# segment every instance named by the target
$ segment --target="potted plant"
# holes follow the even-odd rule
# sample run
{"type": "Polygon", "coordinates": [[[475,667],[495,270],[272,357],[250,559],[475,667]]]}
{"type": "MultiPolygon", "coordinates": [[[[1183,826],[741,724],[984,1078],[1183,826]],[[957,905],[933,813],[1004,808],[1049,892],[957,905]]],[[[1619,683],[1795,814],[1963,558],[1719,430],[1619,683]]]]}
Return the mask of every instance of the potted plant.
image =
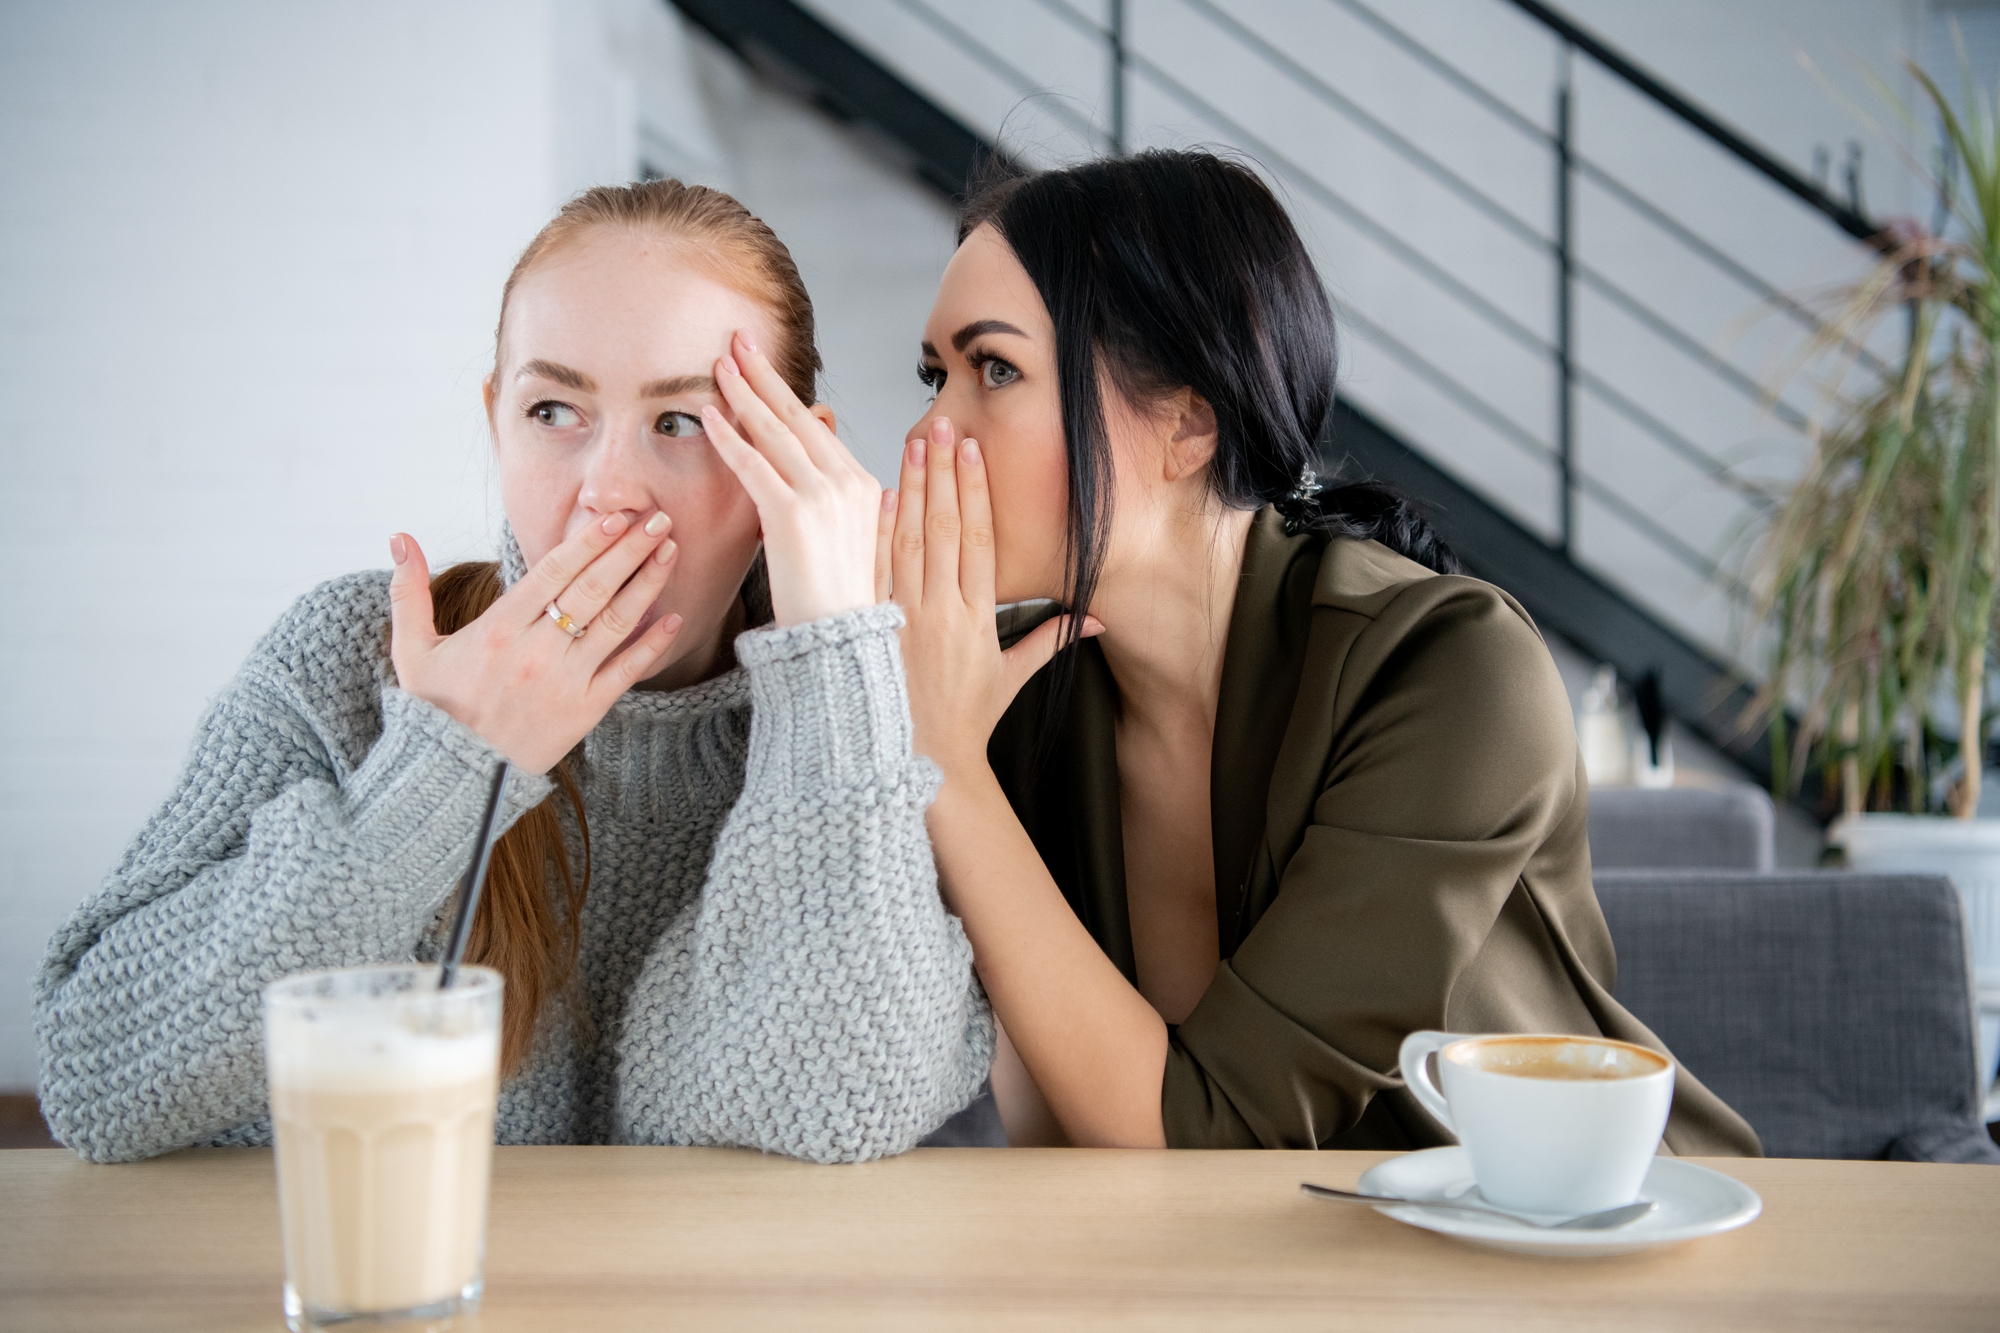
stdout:
{"type": "MultiPolygon", "coordinates": [[[[1753,551],[1750,581],[1765,630],[1767,679],[1756,706],[1772,723],[1774,767],[1781,796],[1816,766],[1841,804],[1827,837],[1855,869],[1942,871],[1963,893],[1982,990],[2000,1002],[2000,819],[1977,819],[1995,660],[1995,599],[2000,580],[2000,115],[1970,99],[1962,117],[1921,71],[1912,70],[1943,126],[1937,189],[1943,225],[1935,233],[1901,223],[1878,241],[1880,256],[1862,280],[1842,290],[1799,361],[1834,368],[1829,410],[1816,433],[1814,455],[1753,551]],[[1857,348],[1881,345],[1892,332],[1903,350],[1870,374],[1857,348]]],[[[1989,1020],[1982,1048],[1990,1078],[1997,1026],[1989,1020]]]]}

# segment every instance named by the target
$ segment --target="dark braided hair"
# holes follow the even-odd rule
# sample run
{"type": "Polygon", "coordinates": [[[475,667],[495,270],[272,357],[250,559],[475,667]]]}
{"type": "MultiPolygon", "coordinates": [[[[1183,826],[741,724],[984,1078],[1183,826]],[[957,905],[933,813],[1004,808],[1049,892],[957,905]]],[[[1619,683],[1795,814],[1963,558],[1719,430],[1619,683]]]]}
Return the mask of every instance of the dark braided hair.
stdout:
{"type": "Polygon", "coordinates": [[[1320,484],[1311,468],[1306,470],[1294,491],[1274,502],[1289,536],[1308,531],[1377,542],[1437,572],[1447,574],[1464,573],[1464,565],[1427,518],[1420,507],[1395,488],[1371,481],[1336,481],[1331,487],[1320,484]]]}

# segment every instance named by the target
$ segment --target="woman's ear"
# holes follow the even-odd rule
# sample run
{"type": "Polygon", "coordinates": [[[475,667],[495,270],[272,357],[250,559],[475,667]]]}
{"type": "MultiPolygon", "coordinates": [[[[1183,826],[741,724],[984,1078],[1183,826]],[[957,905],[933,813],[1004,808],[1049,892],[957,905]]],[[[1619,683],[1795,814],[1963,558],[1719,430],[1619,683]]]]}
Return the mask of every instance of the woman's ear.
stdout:
{"type": "Polygon", "coordinates": [[[495,374],[489,373],[482,381],[482,395],[485,412],[489,423],[489,429],[494,432],[495,443],[497,444],[497,423],[495,417],[496,393],[495,374]]]}
{"type": "Polygon", "coordinates": [[[1173,429],[1165,454],[1165,480],[1175,482],[1207,466],[1218,448],[1218,434],[1215,413],[1206,400],[1190,388],[1183,388],[1168,402],[1168,409],[1173,429]]]}
{"type": "Polygon", "coordinates": [[[835,415],[830,407],[822,403],[817,403],[808,408],[812,415],[823,424],[830,433],[837,434],[835,415]]]}

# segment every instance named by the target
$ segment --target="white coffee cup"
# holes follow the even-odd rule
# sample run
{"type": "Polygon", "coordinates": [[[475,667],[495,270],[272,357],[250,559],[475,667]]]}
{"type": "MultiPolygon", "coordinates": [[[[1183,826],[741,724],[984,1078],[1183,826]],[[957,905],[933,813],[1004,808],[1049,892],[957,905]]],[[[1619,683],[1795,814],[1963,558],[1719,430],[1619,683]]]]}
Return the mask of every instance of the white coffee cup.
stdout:
{"type": "Polygon", "coordinates": [[[1400,1056],[1401,1076],[1422,1105],[1458,1138],[1468,1153],[1481,1197],[1499,1208],[1545,1215],[1579,1215],[1636,1202],[1664,1130],[1674,1089],[1674,1064],[1669,1058],[1643,1047],[1606,1038],[1539,1034],[1464,1035],[1418,1030],[1403,1040],[1400,1056]],[[1431,1079],[1427,1062],[1436,1052],[1442,1088],[1431,1079]]]}

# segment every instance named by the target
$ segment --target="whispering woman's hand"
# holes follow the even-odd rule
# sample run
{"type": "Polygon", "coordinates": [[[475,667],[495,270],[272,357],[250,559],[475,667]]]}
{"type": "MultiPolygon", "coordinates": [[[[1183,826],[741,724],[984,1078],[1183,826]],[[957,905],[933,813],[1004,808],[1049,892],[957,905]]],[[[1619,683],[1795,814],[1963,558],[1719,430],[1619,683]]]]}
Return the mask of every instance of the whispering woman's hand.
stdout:
{"type": "MultiPolygon", "coordinates": [[[[878,580],[892,580],[894,598],[906,614],[902,643],[913,715],[916,751],[938,763],[948,775],[986,764],[986,747],[995,726],[1025,682],[1050,661],[1060,645],[1065,616],[1054,617],[1003,652],[999,644],[995,614],[995,539],[988,476],[976,440],[955,441],[951,423],[941,416],[933,421],[928,439],[911,439],[904,452],[898,493],[884,502],[878,528],[878,580]]],[[[1081,634],[1090,638],[1104,629],[1093,617],[1085,616],[1081,634]]]]}
{"type": "Polygon", "coordinates": [[[437,634],[426,559],[415,540],[404,533],[392,536],[391,659],[401,688],[452,715],[527,774],[544,774],[593,729],[623,692],[656,670],[680,630],[681,616],[669,614],[627,645],[667,581],[677,553],[667,514],[656,511],[635,522],[622,512],[590,524],[551,551],[474,621],[450,636],[437,634]],[[546,613],[552,603],[571,621],[567,631],[546,613]]]}
{"type": "Polygon", "coordinates": [[[876,519],[883,488],[853,457],[826,422],[800,400],[746,333],[738,332],[732,342],[732,353],[717,361],[714,379],[742,425],[740,432],[712,405],[701,412],[709,440],[756,504],[760,518],[775,621],[780,627],[801,624],[875,604],[874,568],[876,519]]]}

